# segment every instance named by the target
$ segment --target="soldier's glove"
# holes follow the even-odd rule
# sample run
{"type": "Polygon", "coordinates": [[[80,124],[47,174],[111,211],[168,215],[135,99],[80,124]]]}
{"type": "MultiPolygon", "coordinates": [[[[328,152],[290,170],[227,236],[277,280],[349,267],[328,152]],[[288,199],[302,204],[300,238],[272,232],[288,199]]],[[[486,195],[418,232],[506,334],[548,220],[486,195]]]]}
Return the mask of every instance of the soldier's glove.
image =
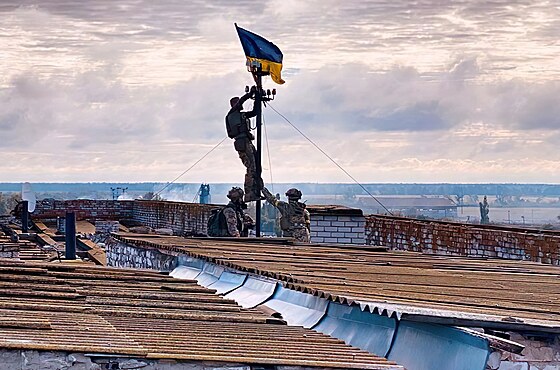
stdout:
{"type": "Polygon", "coordinates": [[[243,222],[247,229],[252,229],[255,227],[255,223],[253,219],[248,215],[244,215],[243,218],[243,222]]]}

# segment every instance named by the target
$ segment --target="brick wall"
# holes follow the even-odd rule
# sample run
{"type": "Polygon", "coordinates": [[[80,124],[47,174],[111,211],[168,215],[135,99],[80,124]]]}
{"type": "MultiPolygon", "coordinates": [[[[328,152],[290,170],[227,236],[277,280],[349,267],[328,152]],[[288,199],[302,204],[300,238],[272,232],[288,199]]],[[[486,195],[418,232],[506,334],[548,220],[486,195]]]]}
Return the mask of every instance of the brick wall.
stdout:
{"type": "Polygon", "coordinates": [[[486,370],[549,370],[560,369],[560,336],[551,334],[547,336],[535,337],[535,335],[525,334],[510,332],[510,339],[526,347],[520,354],[515,354],[498,350],[494,350],[490,355],[487,364],[486,370]]]}
{"type": "Polygon", "coordinates": [[[361,210],[339,206],[308,206],[311,218],[311,241],[317,243],[332,243],[355,244],[365,244],[365,218],[361,210]]]}
{"type": "Polygon", "coordinates": [[[156,229],[159,228],[167,228],[172,229],[175,235],[187,235],[206,234],[207,228],[207,223],[213,209],[220,206],[192,203],[188,203],[161,201],[143,201],[139,200],[134,202],[133,210],[132,214],[133,220],[156,229]]]}
{"type": "MultiPolygon", "coordinates": [[[[62,201],[49,199],[38,202],[37,207],[32,216],[35,219],[55,219],[59,217],[65,217],[66,211],[75,211],[77,220],[87,220],[99,225],[101,231],[105,225],[102,221],[130,219],[155,229],[162,228],[172,229],[175,235],[198,235],[206,233],[208,220],[212,210],[219,206],[215,205],[162,201],[145,201],[141,200],[127,201],[103,200],[72,200],[62,201]]],[[[365,244],[365,236],[364,231],[365,219],[361,210],[338,206],[308,206],[311,216],[311,242],[365,244]]]]}
{"type": "Polygon", "coordinates": [[[430,221],[378,215],[371,215],[366,218],[366,244],[386,246],[394,250],[405,250],[425,253],[463,256],[492,257],[521,260],[527,260],[549,264],[560,265],[559,253],[560,249],[560,233],[486,225],[476,225],[437,221],[430,221]]]}
{"type": "Polygon", "coordinates": [[[55,219],[58,217],[65,217],[66,212],[75,212],[77,220],[87,220],[91,221],[100,220],[117,220],[127,218],[131,218],[132,214],[134,201],[100,200],[63,200],[46,199],[37,202],[36,210],[32,214],[32,219],[55,219]]]}

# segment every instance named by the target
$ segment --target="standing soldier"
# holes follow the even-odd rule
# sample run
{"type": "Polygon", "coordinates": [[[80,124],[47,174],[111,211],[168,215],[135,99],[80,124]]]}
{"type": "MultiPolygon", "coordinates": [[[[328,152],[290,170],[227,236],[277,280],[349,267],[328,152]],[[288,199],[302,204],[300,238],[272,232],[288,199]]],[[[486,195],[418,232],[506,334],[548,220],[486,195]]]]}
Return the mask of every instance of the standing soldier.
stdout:
{"type": "Polygon", "coordinates": [[[292,188],[287,191],[288,202],[280,201],[264,187],[263,193],[267,201],[276,207],[277,207],[281,214],[280,224],[284,237],[292,237],[301,242],[310,243],[310,216],[304,203],[299,202],[303,194],[298,189],[292,188]]]}
{"type": "Polygon", "coordinates": [[[228,192],[227,196],[231,201],[223,208],[212,215],[208,222],[208,235],[215,237],[236,237],[247,236],[248,232],[248,229],[253,228],[255,224],[252,218],[244,212],[247,207],[243,200],[244,194],[243,190],[238,187],[234,187],[228,192]]]}
{"type": "Polygon", "coordinates": [[[261,199],[260,190],[262,187],[262,179],[257,178],[256,169],[256,150],[252,142],[255,138],[251,132],[251,123],[250,118],[255,117],[257,112],[255,106],[256,100],[251,111],[243,112],[243,103],[247,100],[253,97],[256,91],[256,87],[252,87],[250,91],[241,97],[234,97],[230,99],[231,108],[228,113],[225,120],[228,136],[234,140],[234,147],[238,154],[243,164],[246,168],[246,172],[244,184],[246,202],[255,201],[261,199]]]}

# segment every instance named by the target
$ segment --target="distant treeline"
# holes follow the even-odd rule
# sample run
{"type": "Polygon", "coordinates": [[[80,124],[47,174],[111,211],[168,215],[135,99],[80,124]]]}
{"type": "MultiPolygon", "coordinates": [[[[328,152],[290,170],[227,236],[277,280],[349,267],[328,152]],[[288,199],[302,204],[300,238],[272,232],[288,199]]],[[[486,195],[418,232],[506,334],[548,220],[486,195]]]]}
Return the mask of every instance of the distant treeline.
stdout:
{"type": "MultiPolygon", "coordinates": [[[[374,195],[454,195],[458,196],[471,195],[510,196],[560,197],[560,184],[434,184],[410,183],[406,184],[394,183],[385,183],[381,184],[364,184],[365,188],[374,195]]],[[[75,193],[79,194],[96,193],[111,194],[111,188],[128,188],[128,193],[158,192],[166,183],[145,182],[147,183],[32,183],[34,192],[47,193],[75,193]]],[[[291,187],[297,187],[306,195],[353,195],[364,194],[363,189],[354,184],[328,183],[279,183],[274,185],[274,191],[282,192],[291,187]]],[[[166,188],[164,192],[181,192],[196,193],[200,185],[199,183],[177,183],[166,188]]],[[[233,186],[240,186],[241,184],[220,183],[222,184],[211,184],[211,194],[225,194],[233,186]]],[[[21,183],[0,183],[0,192],[19,192],[21,188],[21,183]]]]}

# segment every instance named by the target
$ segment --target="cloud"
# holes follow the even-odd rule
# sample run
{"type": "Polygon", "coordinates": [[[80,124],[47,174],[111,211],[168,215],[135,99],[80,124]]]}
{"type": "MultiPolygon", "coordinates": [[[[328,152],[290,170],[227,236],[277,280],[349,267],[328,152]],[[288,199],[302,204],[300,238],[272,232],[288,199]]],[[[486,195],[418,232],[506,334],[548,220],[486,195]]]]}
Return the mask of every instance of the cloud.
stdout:
{"type": "MultiPolygon", "coordinates": [[[[0,171],[7,180],[29,179],[30,173],[42,180],[168,180],[192,164],[224,137],[224,117],[230,97],[242,93],[244,86],[252,83],[233,26],[234,21],[278,43],[285,55],[285,85],[277,86],[278,96],[273,105],[352,173],[365,181],[414,181],[474,179],[485,181],[528,178],[543,181],[557,179],[554,162],[560,160],[557,147],[560,142],[559,69],[556,25],[560,10],[540,1],[501,2],[381,1],[346,2],[330,1],[289,2],[217,1],[210,2],[102,0],[77,3],[59,0],[2,2],[3,31],[0,46],[7,57],[0,59],[0,136],[0,171]]],[[[348,181],[345,175],[271,110],[264,109],[274,177],[279,181],[348,181]]],[[[193,181],[236,181],[243,170],[229,139],[189,175],[193,181]]]]}

